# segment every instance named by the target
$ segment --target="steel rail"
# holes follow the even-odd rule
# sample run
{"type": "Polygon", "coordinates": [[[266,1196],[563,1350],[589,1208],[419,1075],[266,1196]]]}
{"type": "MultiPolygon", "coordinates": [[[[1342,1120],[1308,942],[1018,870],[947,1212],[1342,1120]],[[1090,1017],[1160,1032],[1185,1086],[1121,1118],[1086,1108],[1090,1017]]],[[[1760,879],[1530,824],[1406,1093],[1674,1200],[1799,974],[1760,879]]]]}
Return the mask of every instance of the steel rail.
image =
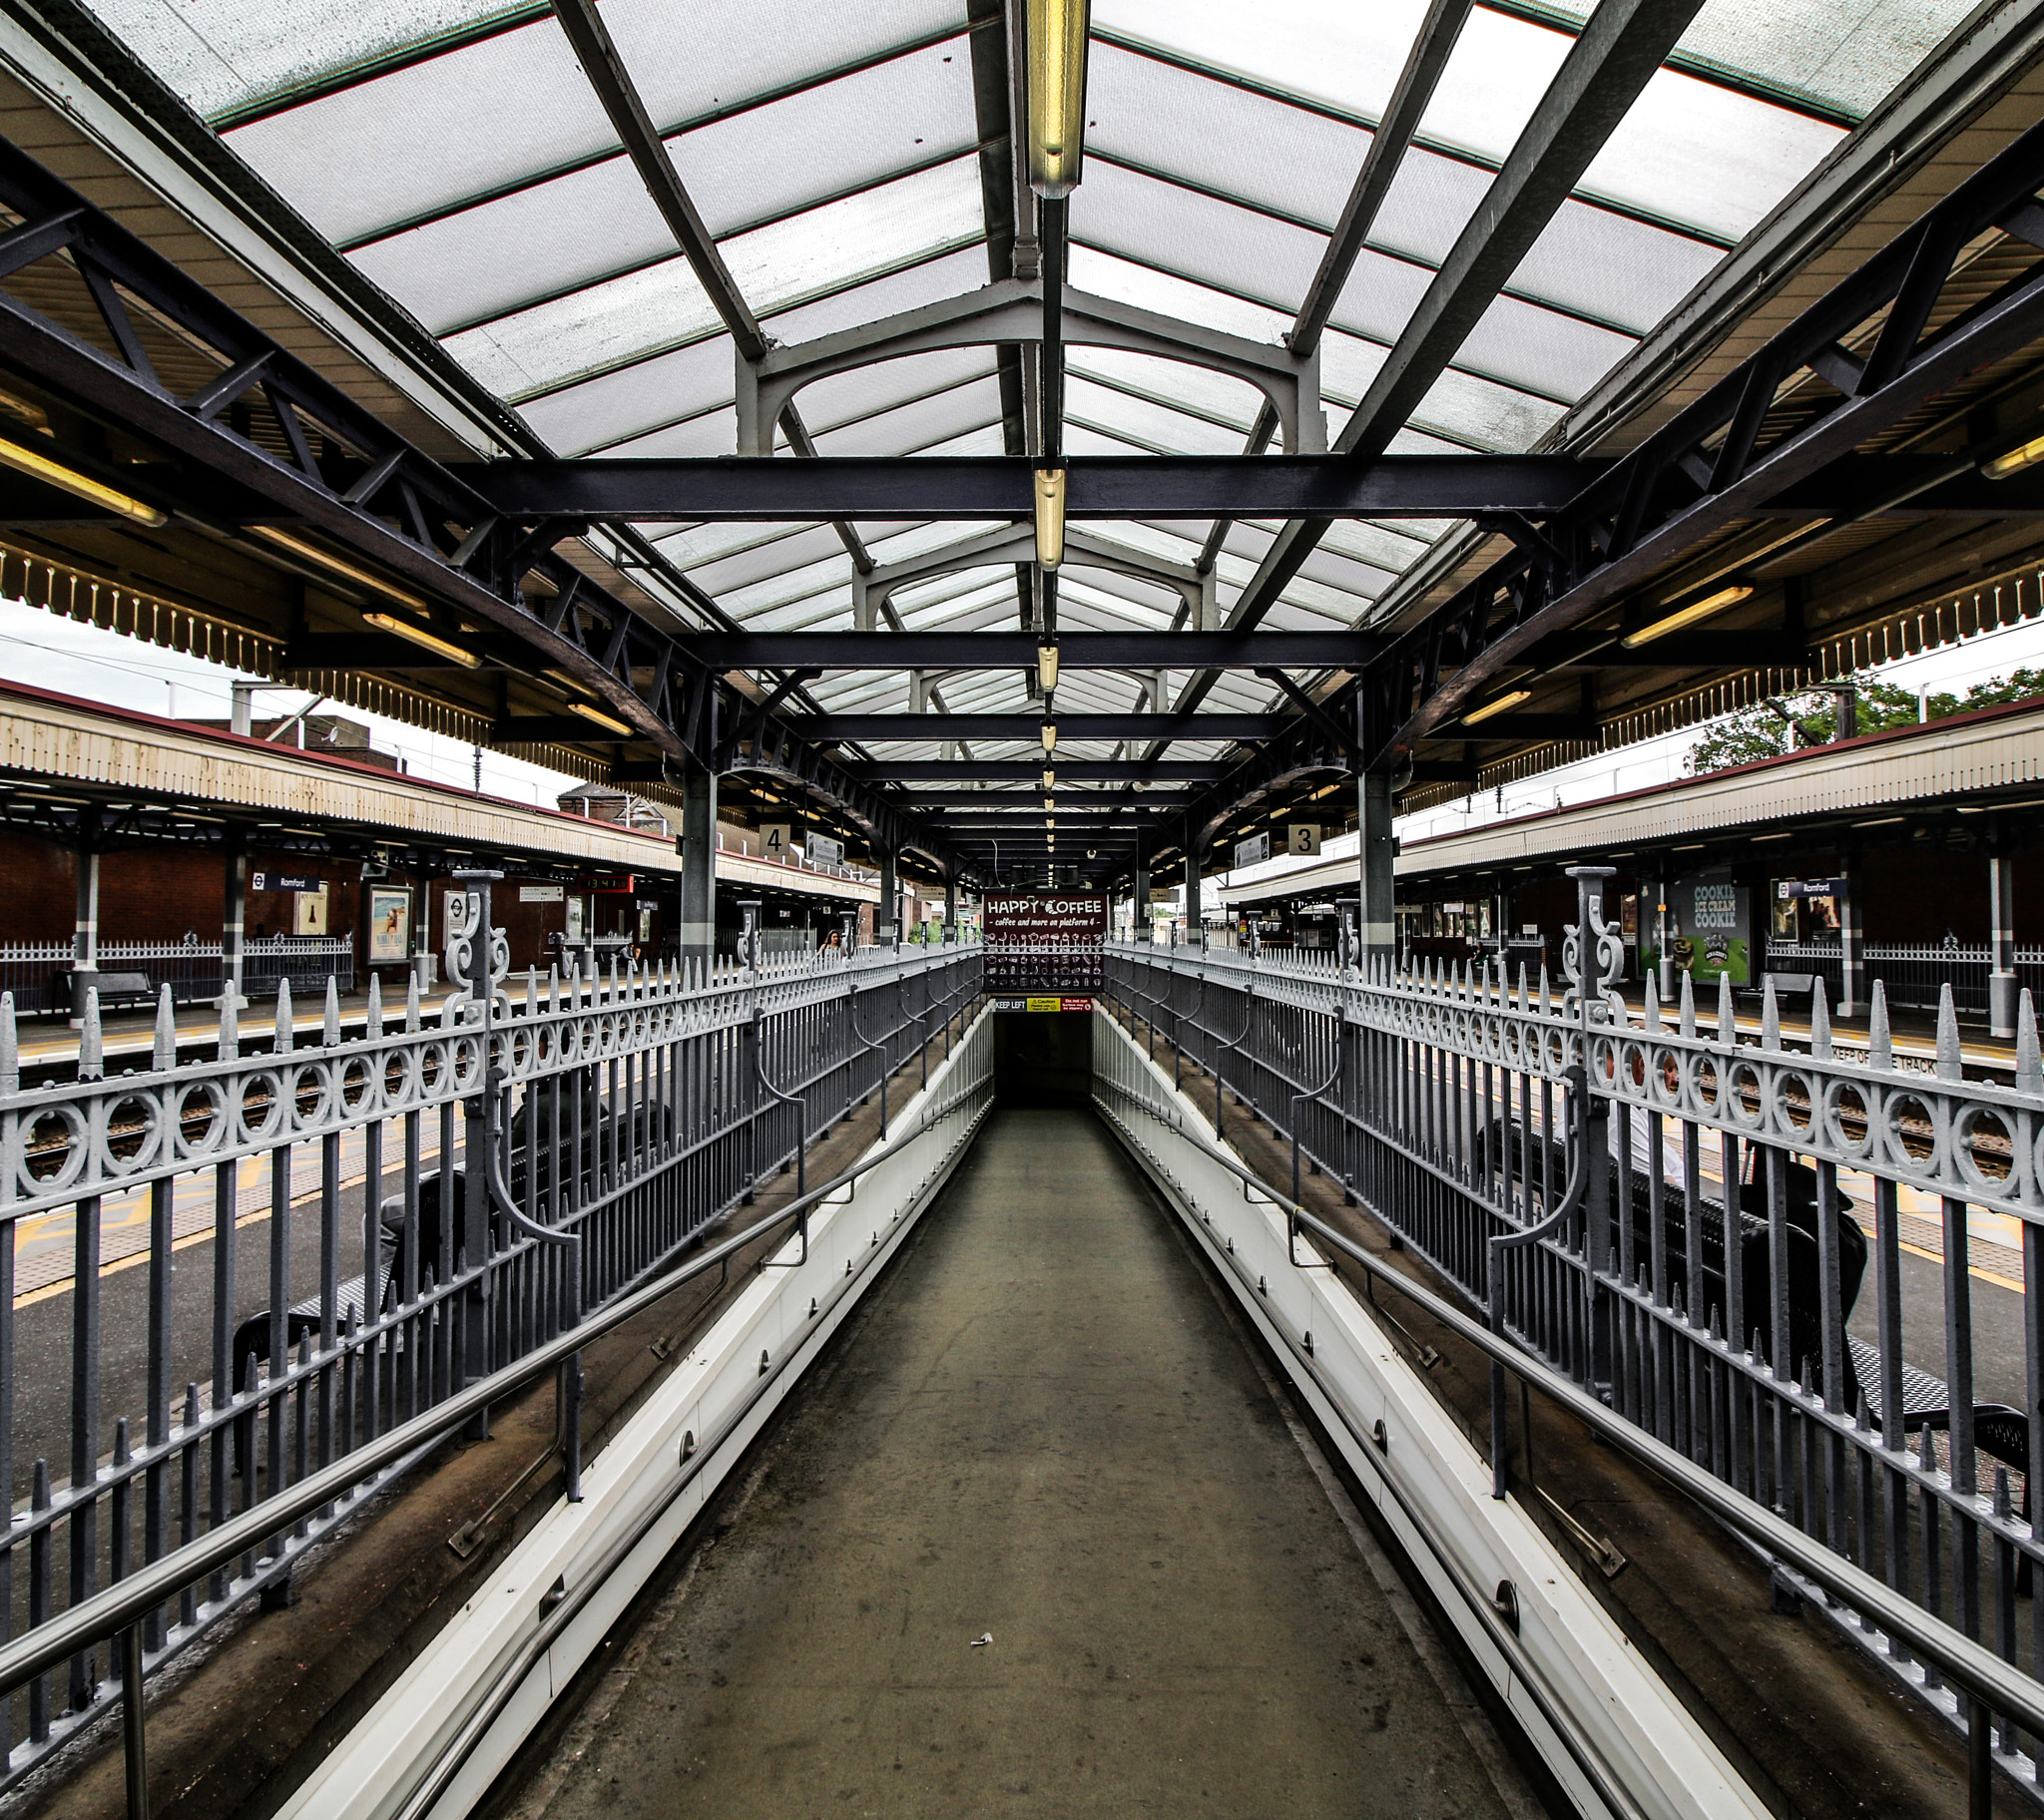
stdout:
{"type": "MultiPolygon", "coordinates": [[[[1810,1540],[1775,1512],[1704,1471],[1569,1379],[1384,1261],[1266,1182],[1235,1155],[1190,1127],[1180,1115],[1121,1087],[1127,1098],[1295,1221],[1466,1342],[1589,1427],[1594,1433],[1734,1530],[1747,1541],[1932,1663],[1980,1705],[2044,1736],[2044,1684],[2023,1673],[1964,1632],[1897,1594],[1873,1576],[1810,1540]]],[[[1975,1736],[1988,1733],[1987,1723],[1968,1728],[1975,1736]]]]}
{"type": "Polygon", "coordinates": [[[925,1111],[914,1130],[745,1228],[528,1353],[259,1504],[80,1602],[29,1634],[0,1645],[0,1696],[5,1696],[79,1652],[136,1624],[184,1590],[414,1452],[439,1441],[508,1396],[526,1388],[591,1343],[637,1317],[687,1282],[728,1261],[776,1227],[796,1218],[839,1188],[916,1142],[977,1089],[925,1111]]]}

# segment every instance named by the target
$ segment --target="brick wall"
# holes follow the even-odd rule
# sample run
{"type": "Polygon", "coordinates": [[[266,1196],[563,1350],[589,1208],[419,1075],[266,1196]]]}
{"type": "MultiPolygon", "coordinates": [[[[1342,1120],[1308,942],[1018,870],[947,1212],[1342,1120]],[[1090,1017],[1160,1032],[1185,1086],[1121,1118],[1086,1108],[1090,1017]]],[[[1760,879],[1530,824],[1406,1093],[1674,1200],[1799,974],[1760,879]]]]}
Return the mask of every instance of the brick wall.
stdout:
{"type": "Polygon", "coordinates": [[[67,849],[12,831],[0,831],[0,941],[15,942],[67,941],[74,933],[76,878],[73,857],[67,849]]]}

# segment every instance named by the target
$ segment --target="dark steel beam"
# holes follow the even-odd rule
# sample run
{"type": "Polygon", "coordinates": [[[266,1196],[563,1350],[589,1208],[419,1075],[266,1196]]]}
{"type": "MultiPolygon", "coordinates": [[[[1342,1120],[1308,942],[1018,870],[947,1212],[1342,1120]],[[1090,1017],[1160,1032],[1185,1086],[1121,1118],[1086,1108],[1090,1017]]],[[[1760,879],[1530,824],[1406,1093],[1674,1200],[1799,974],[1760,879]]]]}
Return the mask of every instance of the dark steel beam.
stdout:
{"type": "Polygon", "coordinates": [[[618,744],[643,737],[637,731],[619,734],[580,716],[569,714],[506,715],[493,723],[491,733],[493,741],[521,743],[560,742],[578,744],[618,744]]]}
{"type": "MultiPolygon", "coordinates": [[[[1371,134],[1370,147],[1285,340],[1295,354],[1313,353],[1362,250],[1471,9],[1473,0],[1433,0],[1411,46],[1390,100],[1371,134]]],[[[1253,426],[1245,453],[1255,457],[1270,445],[1278,428],[1276,410],[1266,401],[1253,426]]],[[[1215,520],[1197,565],[1203,574],[1213,570],[1231,532],[1232,518],[1215,520]]]]}
{"type": "Polygon", "coordinates": [[[1433,0],[1411,46],[1387,106],[1372,132],[1370,148],[1308,287],[1286,342],[1297,352],[1308,353],[1317,345],[1396,177],[1469,14],[1474,0],[1433,0]]]}
{"type": "Polygon", "coordinates": [[[1766,668],[1798,669],[1811,661],[1806,638],[1767,630],[1670,634],[1628,650],[1616,630],[1560,635],[1546,641],[1527,655],[1527,667],[1540,671],[1613,668],[1650,669],[1710,668],[1724,670],[1766,668]]]}
{"type": "MultiPolygon", "coordinates": [[[[1380,455],[1417,408],[1563,204],[1609,136],[1673,49],[1703,0],[1604,0],[1592,13],[1537,107],[1334,444],[1335,453],[1367,458],[1380,455]]],[[[1325,522],[1293,516],[1272,545],[1228,617],[1230,626],[1255,627],[1274,606],[1321,539],[1325,522]]],[[[1191,678],[1177,705],[1195,707],[1213,685],[1212,677],[1191,678]]]]}
{"type": "MultiPolygon", "coordinates": [[[[816,522],[835,519],[1026,520],[1032,515],[1031,461],[1025,457],[928,457],[906,460],[892,457],[517,460],[461,464],[454,471],[506,517],[563,516],[596,520],[816,522]]],[[[1542,515],[1566,503],[1603,470],[1604,463],[1550,456],[1382,455],[1365,462],[1337,456],[1073,456],[1067,460],[1067,519],[1250,517],[1292,518],[1463,516],[1492,510],[1542,515]]]]}
{"type": "MultiPolygon", "coordinates": [[[[1457,720],[1490,690],[1498,674],[1521,668],[1549,639],[1656,588],[1657,579],[1712,538],[1905,422],[1948,389],[2044,337],[2044,264],[2037,261],[2033,196],[2044,181],[2044,124],[2027,130],[1900,234],[1627,454],[1529,548],[1522,545],[1406,632],[1369,670],[1366,747],[1373,763],[1457,720]],[[1983,298],[1964,292],[1954,313],[1944,307],[1962,249],[1995,228],[2031,245],[2029,264],[1983,298]],[[1809,373],[1830,389],[1827,401],[1764,443],[1762,435],[1786,386],[1802,388],[1809,373]],[[1863,363],[1844,356],[1842,343],[1877,321],[1879,330],[1863,363]]],[[[1713,580],[1746,572],[1728,563],[1713,580]]]]}
{"type": "Polygon", "coordinates": [[[711,233],[681,182],[679,174],[592,0],[554,0],[554,11],[586,78],[605,110],[652,201],[738,346],[742,358],[756,358],[766,349],[767,337],[742,294],[711,233]]]}
{"type": "MultiPolygon", "coordinates": [[[[534,668],[559,671],[678,764],[708,761],[705,706],[715,692],[668,633],[572,566],[547,544],[547,527],[505,518],[387,424],[14,145],[0,139],[0,200],[25,226],[0,239],[0,274],[30,267],[60,287],[87,273],[112,312],[137,299],[242,385],[250,419],[240,423],[222,379],[182,396],[150,364],[130,324],[103,349],[45,308],[34,284],[0,291],[0,365],[162,452],[164,464],[139,464],[205,499],[227,489],[247,492],[240,522],[287,525],[383,583],[324,580],[336,597],[420,597],[531,655],[534,668]],[[535,573],[555,590],[551,595],[519,585],[535,573]],[[281,451],[267,432],[281,426],[281,451]]],[[[817,753],[785,752],[780,762],[897,848],[915,840],[893,807],[817,753]]],[[[169,509],[193,511],[192,498],[139,478],[123,486],[169,509]]],[[[265,560],[324,574],[252,535],[246,547],[265,560]]],[[[601,729],[576,721],[577,743],[602,739],[601,729]]],[[[197,510],[197,521],[224,529],[218,514],[197,510]]]]}
{"type": "MultiPolygon", "coordinates": [[[[937,716],[904,714],[835,714],[792,717],[789,724],[798,737],[817,743],[893,741],[1000,740],[1037,741],[1043,724],[1041,715],[984,713],[937,716]]],[[[1294,722],[1291,716],[1249,714],[1060,714],[1055,718],[1060,740],[1259,740],[1273,737],[1294,722]]]]}
{"type": "MultiPolygon", "coordinates": [[[[692,661],[717,672],[774,669],[970,671],[1035,668],[1041,642],[1035,633],[985,632],[950,633],[832,632],[693,635],[683,645],[692,661]]],[[[1182,632],[1069,632],[1057,637],[1060,670],[1250,669],[1271,668],[1311,670],[1360,668],[1383,644],[1370,634],[1271,632],[1244,635],[1182,632]]]]}
{"type": "Polygon", "coordinates": [[[1486,741],[1547,740],[1593,741],[1599,737],[1598,723],[1593,717],[1579,714],[1506,712],[1490,716],[1475,724],[1459,723],[1443,728],[1437,736],[1463,740],[1486,741]]]}
{"type": "Polygon", "coordinates": [[[1564,61],[1360,402],[1336,447],[1365,457],[1380,454],[1409,419],[1579,182],[1589,165],[1672,51],[1703,0],[1600,0],[1564,61]]]}
{"type": "MultiPolygon", "coordinates": [[[[1038,781],[1046,765],[1041,758],[1022,759],[920,760],[901,759],[866,763],[846,762],[842,768],[850,775],[869,782],[903,782],[1038,781]]],[[[1207,761],[1053,759],[1050,764],[1060,786],[1068,782],[1175,783],[1212,782],[1225,774],[1225,766],[1207,761]]]]}

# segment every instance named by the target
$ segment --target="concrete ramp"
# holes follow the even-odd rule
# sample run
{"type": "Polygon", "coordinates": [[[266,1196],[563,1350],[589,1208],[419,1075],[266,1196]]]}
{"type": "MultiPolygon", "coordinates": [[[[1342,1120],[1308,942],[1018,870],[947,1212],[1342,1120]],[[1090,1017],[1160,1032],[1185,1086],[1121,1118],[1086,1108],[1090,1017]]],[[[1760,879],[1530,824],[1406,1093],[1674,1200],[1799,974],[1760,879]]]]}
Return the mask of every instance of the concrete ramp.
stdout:
{"type": "Polygon", "coordinates": [[[674,1820],[680,1816],[1194,1815],[1485,1820],[1545,1813],[1412,1598],[1331,1480],[1177,1225],[1090,1112],[998,1111],[897,1264],[724,1512],[725,1524],[678,1563],[665,1595],[584,1687],[581,1705],[507,1773],[483,1811],[520,1820],[674,1820]]]}

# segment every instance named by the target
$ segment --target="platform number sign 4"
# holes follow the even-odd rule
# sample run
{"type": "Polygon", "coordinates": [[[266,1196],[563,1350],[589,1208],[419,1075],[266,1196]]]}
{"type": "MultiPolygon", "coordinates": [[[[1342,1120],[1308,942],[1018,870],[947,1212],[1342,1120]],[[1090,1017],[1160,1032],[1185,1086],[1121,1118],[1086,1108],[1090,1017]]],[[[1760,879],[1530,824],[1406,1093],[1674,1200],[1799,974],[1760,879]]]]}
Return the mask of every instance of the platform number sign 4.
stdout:
{"type": "Polygon", "coordinates": [[[1319,826],[1307,824],[1291,824],[1286,831],[1286,853],[1296,856],[1317,856],[1321,850],[1321,830],[1319,826]]]}
{"type": "Polygon", "coordinates": [[[763,856],[777,860],[787,858],[791,851],[791,829],[789,824],[762,824],[758,830],[763,856]]]}

